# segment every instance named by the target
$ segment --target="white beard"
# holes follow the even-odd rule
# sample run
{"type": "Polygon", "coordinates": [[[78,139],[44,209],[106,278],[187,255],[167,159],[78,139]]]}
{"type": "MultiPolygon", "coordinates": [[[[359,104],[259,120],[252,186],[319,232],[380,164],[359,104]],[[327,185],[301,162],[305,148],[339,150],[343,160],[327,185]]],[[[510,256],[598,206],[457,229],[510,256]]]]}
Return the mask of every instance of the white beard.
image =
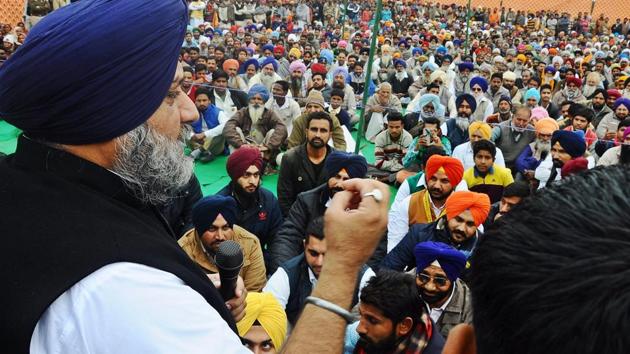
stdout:
{"type": "Polygon", "coordinates": [[[543,142],[539,139],[536,139],[534,146],[534,156],[537,160],[541,160],[542,159],[542,155],[545,154],[545,156],[550,152],[551,148],[551,141],[543,142]]]}
{"type": "Polygon", "coordinates": [[[591,96],[597,88],[597,86],[585,85],[583,89],[583,95],[587,98],[591,96]]]}
{"type": "Polygon", "coordinates": [[[275,75],[268,75],[263,73],[260,77],[260,80],[263,85],[270,91],[272,90],[272,87],[275,82],[275,75]]]}
{"type": "Polygon", "coordinates": [[[248,108],[249,115],[252,121],[253,125],[257,123],[257,121],[261,118],[264,111],[264,106],[262,105],[252,105],[250,104],[248,108]]]}
{"type": "Polygon", "coordinates": [[[401,81],[408,77],[407,73],[404,71],[402,72],[396,72],[395,76],[397,80],[401,81]]]}
{"type": "Polygon", "coordinates": [[[381,67],[388,67],[390,65],[392,58],[390,55],[385,55],[381,57],[381,67]]]}

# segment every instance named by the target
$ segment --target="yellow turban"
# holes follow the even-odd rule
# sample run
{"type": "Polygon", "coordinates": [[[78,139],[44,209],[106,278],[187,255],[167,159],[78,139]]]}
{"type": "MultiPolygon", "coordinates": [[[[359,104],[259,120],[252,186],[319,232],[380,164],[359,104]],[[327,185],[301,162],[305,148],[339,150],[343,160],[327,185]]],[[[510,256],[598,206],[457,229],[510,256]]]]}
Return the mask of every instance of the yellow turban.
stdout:
{"type": "Polygon", "coordinates": [[[523,54],[518,54],[516,58],[517,60],[521,60],[521,61],[525,62],[527,61],[527,57],[523,54]]]}
{"type": "Polygon", "coordinates": [[[469,126],[468,133],[469,131],[469,136],[470,136],[477,131],[480,130],[483,137],[483,139],[490,140],[492,132],[492,129],[490,125],[486,123],[479,121],[473,121],[469,126]]]}
{"type": "Polygon", "coordinates": [[[294,47],[289,50],[289,56],[291,56],[291,55],[298,59],[300,59],[302,54],[301,55],[301,51],[297,48],[294,47]]]}
{"type": "Polygon", "coordinates": [[[259,293],[251,292],[247,294],[246,303],[246,313],[244,318],[236,324],[240,336],[243,337],[251,328],[257,320],[269,336],[274,345],[276,350],[279,351],[285,339],[287,332],[287,317],[285,312],[275,297],[269,293],[259,293]]]}

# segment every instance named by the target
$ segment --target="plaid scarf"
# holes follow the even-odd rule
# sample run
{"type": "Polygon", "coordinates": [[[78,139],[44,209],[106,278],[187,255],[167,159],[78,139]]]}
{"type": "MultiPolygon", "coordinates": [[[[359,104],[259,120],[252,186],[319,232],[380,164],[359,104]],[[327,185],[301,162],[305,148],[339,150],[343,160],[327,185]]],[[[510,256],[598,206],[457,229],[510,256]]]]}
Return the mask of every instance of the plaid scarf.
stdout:
{"type": "MultiPolygon", "coordinates": [[[[422,354],[428,343],[432,337],[432,332],[433,330],[431,321],[429,315],[425,313],[422,316],[411,333],[401,341],[398,344],[395,348],[386,354],[422,354]]],[[[365,348],[363,348],[359,342],[355,348],[354,354],[366,354],[365,348]]]]}

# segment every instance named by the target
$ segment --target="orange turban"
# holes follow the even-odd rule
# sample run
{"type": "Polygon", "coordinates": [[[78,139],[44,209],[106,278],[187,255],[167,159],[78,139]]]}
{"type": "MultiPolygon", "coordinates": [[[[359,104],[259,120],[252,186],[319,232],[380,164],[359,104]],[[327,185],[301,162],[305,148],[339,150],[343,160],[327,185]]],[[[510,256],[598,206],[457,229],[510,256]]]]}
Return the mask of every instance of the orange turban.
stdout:
{"type": "Polygon", "coordinates": [[[227,72],[229,68],[232,68],[238,70],[240,65],[238,61],[234,59],[227,59],[229,60],[225,60],[222,67],[223,67],[223,70],[227,72]]]}
{"type": "Polygon", "coordinates": [[[559,130],[559,126],[555,119],[547,117],[540,120],[535,124],[536,133],[541,134],[552,134],[554,131],[559,130]]]}
{"type": "Polygon", "coordinates": [[[425,173],[427,181],[431,179],[435,173],[442,169],[448,177],[451,184],[454,188],[460,183],[463,177],[464,168],[461,162],[457,159],[449,156],[433,155],[428,160],[425,167],[425,173]]]}
{"type": "Polygon", "coordinates": [[[470,210],[476,226],[481,225],[486,219],[489,213],[491,205],[488,195],[481,193],[466,191],[458,191],[451,194],[446,201],[445,206],[447,218],[449,220],[453,218],[467,210],[470,210]]]}

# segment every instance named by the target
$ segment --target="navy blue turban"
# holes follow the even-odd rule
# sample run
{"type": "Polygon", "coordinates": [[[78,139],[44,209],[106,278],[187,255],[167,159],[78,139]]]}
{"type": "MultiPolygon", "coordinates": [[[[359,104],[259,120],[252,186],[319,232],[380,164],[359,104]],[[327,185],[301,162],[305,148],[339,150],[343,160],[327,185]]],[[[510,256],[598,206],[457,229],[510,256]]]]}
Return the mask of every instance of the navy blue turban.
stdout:
{"type": "Polygon", "coordinates": [[[30,137],[57,143],[75,145],[103,142],[120,136],[143,124],[158,108],[166,97],[176,72],[178,57],[188,22],[186,0],[109,0],[78,1],[52,12],[40,21],[30,32],[21,48],[0,69],[0,118],[23,130],[30,137]]]}
{"type": "Polygon", "coordinates": [[[274,49],[274,46],[271,44],[265,44],[264,46],[263,44],[262,50],[263,52],[267,50],[271,51],[272,53],[274,49]]]}
{"type": "Polygon", "coordinates": [[[448,245],[440,242],[427,241],[419,243],[414,247],[414,254],[416,261],[416,272],[419,273],[421,272],[435,261],[439,263],[440,268],[444,271],[446,275],[451,281],[455,281],[461,274],[465,267],[466,261],[466,257],[463,253],[448,245]]]}
{"type": "Polygon", "coordinates": [[[459,71],[463,71],[463,70],[467,69],[471,71],[475,70],[474,69],[474,64],[471,62],[461,62],[458,66],[459,71]]]}
{"type": "Polygon", "coordinates": [[[476,100],[472,95],[465,93],[456,98],[456,107],[459,108],[459,107],[464,100],[468,103],[471,108],[471,109],[473,113],[476,109],[477,105],[476,100]]]}
{"type": "Polygon", "coordinates": [[[367,161],[363,156],[339,151],[332,151],[326,159],[325,164],[325,168],[328,173],[328,178],[331,178],[337,175],[342,169],[346,170],[350,178],[364,178],[367,171],[367,161]]]}
{"type": "Polygon", "coordinates": [[[579,157],[583,156],[586,150],[586,142],[584,136],[584,132],[580,130],[576,131],[557,130],[553,133],[551,141],[552,147],[557,142],[559,142],[562,148],[573,158],[579,157]]]}
{"type": "Polygon", "coordinates": [[[236,222],[237,210],[236,201],[231,196],[215,195],[205,197],[200,200],[193,206],[192,215],[192,221],[195,229],[200,236],[210,228],[220,213],[231,227],[236,222]]]}
{"type": "Polygon", "coordinates": [[[470,88],[472,89],[475,85],[479,85],[482,91],[482,92],[486,92],[488,88],[488,83],[486,79],[482,77],[478,76],[473,78],[470,81],[470,88]]]}
{"type": "Polygon", "coordinates": [[[395,67],[399,65],[403,66],[403,68],[406,68],[407,66],[406,62],[403,60],[399,59],[395,59],[394,61],[394,65],[395,67]]]}

